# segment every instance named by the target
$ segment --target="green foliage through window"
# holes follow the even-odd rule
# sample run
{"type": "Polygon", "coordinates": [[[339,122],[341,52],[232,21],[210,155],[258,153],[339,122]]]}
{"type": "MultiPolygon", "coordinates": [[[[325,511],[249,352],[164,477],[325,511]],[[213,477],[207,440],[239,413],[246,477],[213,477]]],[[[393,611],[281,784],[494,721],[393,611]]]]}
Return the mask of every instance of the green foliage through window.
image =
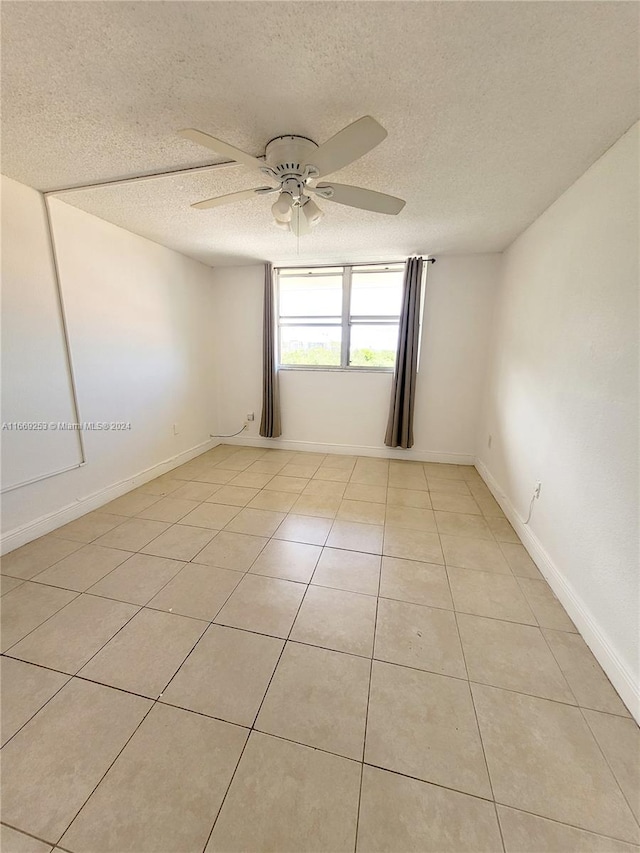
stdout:
{"type": "Polygon", "coordinates": [[[317,346],[308,348],[283,351],[281,357],[281,364],[287,365],[340,366],[341,360],[341,351],[339,346],[334,346],[330,348],[321,346],[317,346]]]}
{"type": "Polygon", "coordinates": [[[393,350],[374,350],[370,348],[363,348],[352,351],[350,362],[351,366],[359,366],[382,367],[393,368],[395,364],[396,352],[393,350]]]}

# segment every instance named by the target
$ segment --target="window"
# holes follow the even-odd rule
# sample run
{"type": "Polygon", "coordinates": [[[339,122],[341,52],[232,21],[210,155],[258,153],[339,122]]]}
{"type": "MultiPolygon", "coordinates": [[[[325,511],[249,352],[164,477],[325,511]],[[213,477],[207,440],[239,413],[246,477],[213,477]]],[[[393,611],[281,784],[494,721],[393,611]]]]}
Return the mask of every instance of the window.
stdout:
{"type": "Polygon", "coordinates": [[[277,270],[279,351],[279,364],[285,367],[392,370],[395,364],[404,264],[390,264],[303,268],[281,268],[277,270]]]}

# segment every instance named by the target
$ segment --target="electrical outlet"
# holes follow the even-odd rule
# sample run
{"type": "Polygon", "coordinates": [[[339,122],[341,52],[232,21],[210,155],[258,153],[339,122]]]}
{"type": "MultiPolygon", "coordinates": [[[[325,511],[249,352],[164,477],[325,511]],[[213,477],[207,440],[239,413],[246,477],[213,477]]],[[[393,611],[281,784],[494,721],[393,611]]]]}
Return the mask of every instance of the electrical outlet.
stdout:
{"type": "Polygon", "coordinates": [[[542,484],[541,481],[538,481],[535,488],[534,493],[535,498],[538,499],[540,498],[542,484]]]}
{"type": "Polygon", "coordinates": [[[175,436],[179,435],[180,430],[179,429],[179,425],[176,423],[174,423],[173,426],[173,433],[175,436]]]}
{"type": "Polygon", "coordinates": [[[247,414],[247,421],[254,421],[254,413],[252,412],[247,414]]]}
{"type": "Polygon", "coordinates": [[[489,433],[488,438],[487,445],[490,450],[492,446],[492,435],[490,434],[489,433]]]}

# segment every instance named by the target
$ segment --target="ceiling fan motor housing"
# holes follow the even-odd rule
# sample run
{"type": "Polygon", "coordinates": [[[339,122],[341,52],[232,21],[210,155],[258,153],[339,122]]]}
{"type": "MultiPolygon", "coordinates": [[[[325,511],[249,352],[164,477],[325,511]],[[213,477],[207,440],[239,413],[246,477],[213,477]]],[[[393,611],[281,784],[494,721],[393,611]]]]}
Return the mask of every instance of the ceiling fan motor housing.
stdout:
{"type": "Polygon", "coordinates": [[[319,145],[304,137],[293,135],[284,135],[275,138],[267,144],[265,154],[266,162],[276,175],[278,180],[282,180],[292,176],[304,182],[311,176],[305,174],[305,167],[313,164],[313,155],[319,145]]]}

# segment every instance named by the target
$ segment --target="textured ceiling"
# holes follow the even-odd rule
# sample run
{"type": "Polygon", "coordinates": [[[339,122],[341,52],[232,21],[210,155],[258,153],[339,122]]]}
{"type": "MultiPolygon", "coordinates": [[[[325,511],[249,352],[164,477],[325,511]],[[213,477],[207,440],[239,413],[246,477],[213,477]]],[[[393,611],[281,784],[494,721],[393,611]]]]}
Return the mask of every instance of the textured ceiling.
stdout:
{"type": "Polygon", "coordinates": [[[213,265],[268,259],[276,261],[371,260],[403,256],[412,252],[459,253],[501,251],[632,124],[638,116],[638,5],[627,2],[206,2],[2,2],[3,127],[2,172],[42,190],[224,160],[174,134],[179,127],[198,127],[259,156],[273,136],[293,132],[321,142],[363,114],[372,114],[390,133],[377,149],[335,175],[335,179],[404,197],[408,205],[398,217],[385,217],[321,201],[326,217],[312,234],[299,240],[272,227],[267,197],[208,211],[190,210],[193,201],[264,183],[243,166],[67,195],[63,200],[119,225],[213,265]]]}

